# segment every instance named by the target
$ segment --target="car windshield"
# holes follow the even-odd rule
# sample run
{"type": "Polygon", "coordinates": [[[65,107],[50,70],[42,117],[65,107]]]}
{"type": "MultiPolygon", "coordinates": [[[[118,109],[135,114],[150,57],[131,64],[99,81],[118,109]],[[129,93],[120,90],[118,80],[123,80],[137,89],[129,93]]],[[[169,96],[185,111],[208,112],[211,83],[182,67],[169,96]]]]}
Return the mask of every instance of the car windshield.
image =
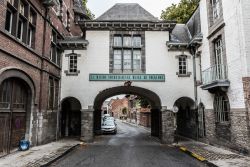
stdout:
{"type": "Polygon", "coordinates": [[[114,124],[114,122],[112,121],[106,121],[102,124],[105,126],[113,126],[114,124]]]}

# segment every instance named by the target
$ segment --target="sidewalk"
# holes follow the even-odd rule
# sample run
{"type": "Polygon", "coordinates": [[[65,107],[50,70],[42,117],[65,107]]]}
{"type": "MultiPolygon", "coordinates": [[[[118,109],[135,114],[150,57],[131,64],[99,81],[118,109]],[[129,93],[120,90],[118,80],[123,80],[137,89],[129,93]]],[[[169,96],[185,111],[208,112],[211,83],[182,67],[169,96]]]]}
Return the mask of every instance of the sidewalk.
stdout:
{"type": "Polygon", "coordinates": [[[73,139],[64,139],[58,141],[49,143],[44,145],[32,147],[29,150],[25,151],[17,151],[1,158],[0,159],[0,166],[3,167],[36,167],[45,166],[49,165],[52,161],[59,159],[61,157],[66,154],[78,145],[81,142],[73,139]]]}
{"type": "Polygon", "coordinates": [[[195,141],[190,139],[190,140],[181,141],[176,144],[175,146],[179,147],[179,149],[185,152],[199,160],[205,162],[210,166],[227,167],[250,167],[250,157],[245,156],[238,154],[232,152],[221,148],[215,147],[210,145],[195,141]]]}

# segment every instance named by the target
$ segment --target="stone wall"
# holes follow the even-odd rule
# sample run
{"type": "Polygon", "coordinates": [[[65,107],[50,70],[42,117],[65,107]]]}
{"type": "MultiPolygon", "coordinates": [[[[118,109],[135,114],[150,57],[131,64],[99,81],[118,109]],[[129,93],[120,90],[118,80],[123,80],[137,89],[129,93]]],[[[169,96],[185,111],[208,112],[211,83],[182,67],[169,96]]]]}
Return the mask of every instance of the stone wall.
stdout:
{"type": "Polygon", "coordinates": [[[162,123],[162,127],[161,142],[165,144],[172,144],[174,141],[175,126],[174,125],[174,115],[172,111],[168,110],[163,110],[161,111],[162,123]]]}

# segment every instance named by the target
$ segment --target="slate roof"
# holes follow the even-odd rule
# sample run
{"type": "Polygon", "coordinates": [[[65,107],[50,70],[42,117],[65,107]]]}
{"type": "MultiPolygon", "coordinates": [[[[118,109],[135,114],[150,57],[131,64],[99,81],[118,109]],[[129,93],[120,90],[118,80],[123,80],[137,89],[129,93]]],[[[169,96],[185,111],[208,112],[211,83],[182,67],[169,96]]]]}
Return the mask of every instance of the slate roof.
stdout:
{"type": "Polygon", "coordinates": [[[173,43],[188,43],[191,39],[191,38],[188,28],[185,24],[176,24],[176,25],[171,34],[170,35],[170,41],[173,43]]]}
{"type": "Polygon", "coordinates": [[[175,28],[173,30],[170,35],[170,42],[173,43],[188,43],[193,39],[197,37],[202,37],[201,29],[200,14],[200,9],[198,6],[197,8],[186,24],[176,24],[175,28]]]}
{"type": "Polygon", "coordinates": [[[100,21],[160,21],[155,17],[138,4],[136,3],[117,3],[103,14],[95,20],[100,21]]]}

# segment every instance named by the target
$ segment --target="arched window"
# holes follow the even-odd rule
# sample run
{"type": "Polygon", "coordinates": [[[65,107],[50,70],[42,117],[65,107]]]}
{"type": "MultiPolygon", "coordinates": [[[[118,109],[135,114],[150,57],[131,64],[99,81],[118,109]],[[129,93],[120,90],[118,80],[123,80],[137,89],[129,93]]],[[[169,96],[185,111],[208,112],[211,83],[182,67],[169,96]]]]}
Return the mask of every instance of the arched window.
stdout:
{"type": "Polygon", "coordinates": [[[214,106],[215,118],[215,122],[219,123],[224,122],[228,122],[229,120],[229,115],[230,107],[228,98],[226,94],[216,94],[214,98],[214,106]]]}

